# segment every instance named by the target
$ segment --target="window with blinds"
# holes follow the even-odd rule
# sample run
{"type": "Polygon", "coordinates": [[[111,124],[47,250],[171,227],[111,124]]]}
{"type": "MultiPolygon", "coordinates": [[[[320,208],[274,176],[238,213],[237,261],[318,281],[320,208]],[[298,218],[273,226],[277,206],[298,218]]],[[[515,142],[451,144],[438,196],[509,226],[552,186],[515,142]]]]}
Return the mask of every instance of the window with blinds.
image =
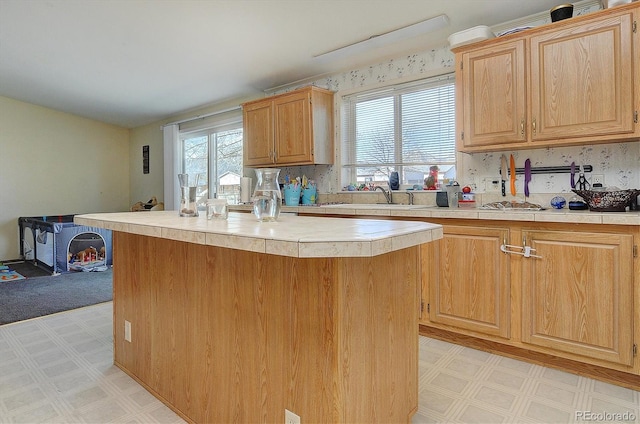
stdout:
{"type": "Polygon", "coordinates": [[[422,185],[432,166],[438,166],[440,177],[455,178],[455,125],[454,74],[448,75],[351,95],[343,97],[342,122],[343,133],[342,148],[343,184],[362,183],[387,184],[391,172],[398,171],[401,184],[422,185]]]}

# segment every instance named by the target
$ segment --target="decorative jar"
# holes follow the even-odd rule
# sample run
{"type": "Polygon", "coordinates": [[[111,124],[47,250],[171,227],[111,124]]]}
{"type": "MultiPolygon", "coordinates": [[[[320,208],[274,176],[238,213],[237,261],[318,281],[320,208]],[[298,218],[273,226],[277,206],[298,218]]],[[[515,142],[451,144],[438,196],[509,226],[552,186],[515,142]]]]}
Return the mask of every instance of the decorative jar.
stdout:
{"type": "Polygon", "coordinates": [[[184,217],[198,217],[197,198],[196,194],[199,181],[200,174],[191,175],[191,177],[187,174],[178,174],[178,178],[180,187],[180,197],[179,216],[184,217]]]}
{"type": "Polygon", "coordinates": [[[259,221],[275,221],[278,219],[282,204],[282,196],[278,180],[280,169],[276,168],[260,168],[255,170],[257,181],[252,199],[253,203],[253,211],[259,221]]]}

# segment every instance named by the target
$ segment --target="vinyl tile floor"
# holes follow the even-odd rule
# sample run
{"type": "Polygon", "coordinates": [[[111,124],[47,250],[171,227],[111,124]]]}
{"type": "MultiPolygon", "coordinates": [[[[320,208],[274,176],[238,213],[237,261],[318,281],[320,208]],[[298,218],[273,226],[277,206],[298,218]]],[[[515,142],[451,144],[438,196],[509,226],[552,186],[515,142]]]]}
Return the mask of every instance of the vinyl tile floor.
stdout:
{"type": "MultiPolygon", "coordinates": [[[[184,421],[113,364],[112,349],[112,302],[12,324],[0,326],[0,423],[180,423],[184,421]]],[[[560,423],[605,422],[640,423],[640,392],[631,390],[547,368],[420,336],[419,375],[419,407],[412,423],[560,423]]]]}

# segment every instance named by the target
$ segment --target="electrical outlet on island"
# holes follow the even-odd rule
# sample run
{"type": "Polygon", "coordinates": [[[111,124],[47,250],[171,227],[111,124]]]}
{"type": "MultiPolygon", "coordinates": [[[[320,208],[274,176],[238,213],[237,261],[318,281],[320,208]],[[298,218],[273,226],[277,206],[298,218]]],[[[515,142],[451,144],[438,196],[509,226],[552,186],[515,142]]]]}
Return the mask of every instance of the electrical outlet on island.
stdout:
{"type": "Polygon", "coordinates": [[[301,424],[301,421],[299,416],[292,412],[286,409],[285,410],[285,424],[301,424]]]}
{"type": "Polygon", "coordinates": [[[125,320],[124,323],[124,337],[125,341],[130,342],[132,341],[131,336],[131,324],[129,321],[125,320]]]}

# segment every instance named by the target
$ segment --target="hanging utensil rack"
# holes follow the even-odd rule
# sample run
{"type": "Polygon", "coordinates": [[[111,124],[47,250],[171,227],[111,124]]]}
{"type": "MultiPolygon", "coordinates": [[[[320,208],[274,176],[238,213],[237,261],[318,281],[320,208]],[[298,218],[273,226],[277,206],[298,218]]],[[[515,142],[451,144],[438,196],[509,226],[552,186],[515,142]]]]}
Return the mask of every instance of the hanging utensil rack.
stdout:
{"type": "MultiPolygon", "coordinates": [[[[571,173],[571,166],[552,166],[550,167],[531,167],[531,174],[539,174],[562,173],[571,173]]],[[[592,172],[593,166],[589,165],[582,166],[583,172],[592,172]]],[[[525,174],[525,167],[522,168],[515,168],[515,174],[525,174]]],[[[576,165],[574,169],[576,174],[580,172],[580,166],[576,165]]]]}

